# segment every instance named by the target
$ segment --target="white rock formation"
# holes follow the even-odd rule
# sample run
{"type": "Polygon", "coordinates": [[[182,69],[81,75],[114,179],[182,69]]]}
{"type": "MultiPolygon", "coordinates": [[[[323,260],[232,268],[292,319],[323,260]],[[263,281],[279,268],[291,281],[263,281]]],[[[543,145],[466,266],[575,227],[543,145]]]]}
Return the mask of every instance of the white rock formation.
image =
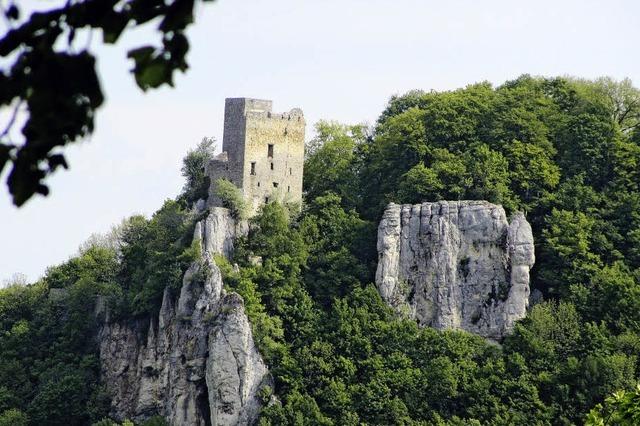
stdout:
{"type": "Polygon", "coordinates": [[[443,201],[413,205],[389,204],[378,227],[378,244],[379,261],[376,276],[376,285],[383,299],[401,314],[413,318],[422,326],[431,326],[438,329],[462,329],[497,341],[511,330],[515,321],[525,316],[529,294],[529,271],[534,262],[534,247],[531,227],[521,213],[516,213],[508,224],[504,208],[484,201],[443,201]]]}
{"type": "Polygon", "coordinates": [[[213,207],[208,217],[196,225],[194,238],[200,241],[203,256],[186,271],[178,300],[174,302],[169,289],[165,289],[162,305],[158,318],[150,321],[106,322],[100,332],[100,357],[103,381],[113,395],[112,414],[115,418],[141,420],[154,415],[162,415],[173,425],[247,425],[256,420],[261,404],[257,394],[262,386],[271,384],[267,368],[256,348],[241,297],[234,293],[226,294],[222,286],[222,276],[211,256],[216,253],[228,255],[232,249],[237,227],[227,209],[213,207]]]}

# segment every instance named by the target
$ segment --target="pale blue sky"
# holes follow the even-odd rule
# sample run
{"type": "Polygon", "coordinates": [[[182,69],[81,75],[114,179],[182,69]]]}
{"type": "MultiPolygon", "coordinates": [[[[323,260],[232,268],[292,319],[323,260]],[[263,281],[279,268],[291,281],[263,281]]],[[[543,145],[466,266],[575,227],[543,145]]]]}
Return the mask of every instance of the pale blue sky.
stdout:
{"type": "Polygon", "coordinates": [[[99,66],[107,101],[98,114],[96,132],[91,139],[66,149],[70,170],[57,172],[48,182],[52,191],[50,197],[36,197],[19,210],[10,205],[3,174],[0,192],[0,282],[18,271],[34,280],[41,276],[47,266],[65,261],[92,232],[103,232],[133,213],[151,214],[165,199],[177,195],[183,182],[179,172],[181,157],[204,136],[213,136],[221,141],[224,98],[245,96],[273,99],[275,110],[282,111],[295,107],[303,108],[310,129],[318,119],[373,123],[391,95],[414,89],[448,90],[486,79],[498,85],[523,73],[548,76],[569,75],[591,78],[606,75],[618,78],[628,77],[640,85],[640,2],[635,0],[591,1],[557,1],[297,0],[222,0],[199,7],[195,24],[189,33],[192,46],[188,59],[192,69],[176,78],[176,88],[165,88],[145,94],[138,90],[128,72],[131,65],[125,58],[127,48],[156,39],[150,29],[125,37],[121,46],[99,49],[99,66]]]}

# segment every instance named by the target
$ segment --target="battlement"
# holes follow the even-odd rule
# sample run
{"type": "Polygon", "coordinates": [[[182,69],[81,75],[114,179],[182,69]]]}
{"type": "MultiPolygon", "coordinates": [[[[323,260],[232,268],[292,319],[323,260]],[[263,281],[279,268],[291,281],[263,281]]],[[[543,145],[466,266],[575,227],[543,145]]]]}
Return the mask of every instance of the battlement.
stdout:
{"type": "Polygon", "coordinates": [[[226,163],[229,161],[227,152],[225,151],[222,152],[214,157],[211,161],[214,162],[226,163]]]}
{"type": "MultiPolygon", "coordinates": [[[[222,153],[210,162],[207,168],[207,172],[213,184],[219,177],[229,180],[242,190],[243,196],[249,206],[251,214],[255,213],[261,205],[272,200],[301,203],[302,199],[302,183],[304,152],[305,119],[301,109],[294,108],[284,113],[273,113],[272,108],[272,101],[247,98],[226,98],[225,104],[224,131],[222,153]]],[[[211,187],[210,203],[216,205],[215,189],[211,187]]]]}
{"type": "Polygon", "coordinates": [[[242,117],[263,118],[278,120],[291,120],[304,121],[304,114],[300,108],[292,108],[289,112],[279,113],[272,112],[272,101],[268,100],[264,100],[247,98],[227,98],[225,101],[225,124],[228,116],[230,121],[236,121],[242,117]]]}
{"type": "Polygon", "coordinates": [[[249,98],[225,98],[225,117],[228,110],[240,111],[244,113],[251,112],[272,112],[272,100],[265,100],[249,98]]]}

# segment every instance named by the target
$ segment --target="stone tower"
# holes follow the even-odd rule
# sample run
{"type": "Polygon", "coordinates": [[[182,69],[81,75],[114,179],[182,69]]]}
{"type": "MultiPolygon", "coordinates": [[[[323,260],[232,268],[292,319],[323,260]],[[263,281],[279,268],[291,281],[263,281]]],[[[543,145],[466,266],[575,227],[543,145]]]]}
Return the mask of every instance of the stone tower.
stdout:
{"type": "Polygon", "coordinates": [[[224,130],[222,152],[208,164],[207,172],[212,182],[209,199],[211,204],[219,205],[220,201],[215,195],[215,181],[220,178],[225,178],[240,188],[251,216],[265,203],[274,200],[285,202],[301,203],[304,154],[305,121],[302,110],[295,108],[285,113],[272,113],[272,101],[246,98],[226,98],[225,103],[224,130]]]}

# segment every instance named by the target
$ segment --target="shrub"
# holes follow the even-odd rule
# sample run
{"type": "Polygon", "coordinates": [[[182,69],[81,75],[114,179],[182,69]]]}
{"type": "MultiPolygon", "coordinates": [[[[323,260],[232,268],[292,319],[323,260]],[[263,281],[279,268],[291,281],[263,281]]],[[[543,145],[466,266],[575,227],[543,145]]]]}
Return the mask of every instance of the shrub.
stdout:
{"type": "Polygon", "coordinates": [[[21,411],[17,409],[9,409],[0,414],[0,426],[26,426],[28,422],[28,417],[21,411]]]}
{"type": "Polygon", "coordinates": [[[224,179],[218,179],[215,183],[215,194],[219,197],[222,202],[223,206],[230,209],[235,219],[242,219],[246,217],[246,206],[240,189],[231,182],[224,179]]]}
{"type": "Polygon", "coordinates": [[[205,165],[213,158],[213,154],[215,150],[215,139],[204,137],[195,149],[189,151],[183,160],[183,164],[181,172],[186,181],[182,191],[181,198],[185,200],[189,205],[201,198],[206,198],[209,185],[209,179],[205,172],[205,165]]]}
{"type": "Polygon", "coordinates": [[[606,398],[604,404],[598,404],[589,412],[585,421],[585,425],[590,426],[596,426],[609,424],[614,425],[637,425],[640,420],[640,385],[638,385],[634,391],[625,391],[623,390],[615,392],[610,396],[606,398]]]}

